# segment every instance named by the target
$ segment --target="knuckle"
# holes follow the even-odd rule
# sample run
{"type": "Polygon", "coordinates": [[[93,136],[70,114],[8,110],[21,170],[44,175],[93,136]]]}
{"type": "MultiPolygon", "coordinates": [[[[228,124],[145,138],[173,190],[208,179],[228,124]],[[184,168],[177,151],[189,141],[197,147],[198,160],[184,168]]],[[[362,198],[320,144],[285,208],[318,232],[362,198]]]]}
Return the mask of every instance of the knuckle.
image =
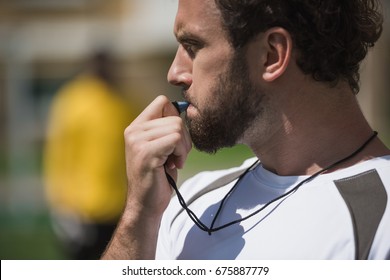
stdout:
{"type": "Polygon", "coordinates": [[[136,135],[137,134],[133,133],[132,129],[127,129],[129,130],[126,130],[124,135],[125,139],[125,142],[128,144],[132,144],[136,142],[136,135]]]}
{"type": "Polygon", "coordinates": [[[163,104],[168,103],[170,102],[168,98],[167,97],[163,95],[158,95],[160,96],[157,96],[155,100],[160,103],[163,104]]]}
{"type": "Polygon", "coordinates": [[[175,144],[179,143],[182,139],[182,136],[180,132],[173,132],[175,133],[171,133],[173,134],[171,135],[173,143],[175,144]]]}
{"type": "Polygon", "coordinates": [[[133,133],[133,126],[135,125],[131,124],[125,128],[124,133],[124,137],[126,138],[133,133]]]}
{"type": "Polygon", "coordinates": [[[181,123],[177,122],[176,122],[172,124],[171,128],[174,134],[175,133],[181,133],[182,129],[182,127],[181,123]]]}

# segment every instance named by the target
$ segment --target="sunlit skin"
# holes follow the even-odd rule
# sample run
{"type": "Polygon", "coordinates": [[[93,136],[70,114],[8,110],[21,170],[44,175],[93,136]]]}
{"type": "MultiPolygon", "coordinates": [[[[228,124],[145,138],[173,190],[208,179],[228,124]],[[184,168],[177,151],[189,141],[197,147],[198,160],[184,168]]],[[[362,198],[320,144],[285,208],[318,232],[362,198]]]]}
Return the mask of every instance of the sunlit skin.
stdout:
{"type": "Polygon", "coordinates": [[[186,97],[191,104],[187,111],[188,118],[196,117],[199,113],[197,108],[201,108],[208,105],[210,98],[207,94],[210,90],[209,87],[214,84],[219,75],[227,71],[229,64],[228,58],[233,55],[233,50],[226,39],[219,19],[219,13],[215,8],[212,1],[205,1],[208,3],[200,3],[196,1],[179,1],[179,6],[174,27],[174,33],[179,43],[179,46],[174,60],[168,73],[168,81],[172,84],[183,87],[186,91],[186,97]],[[198,22],[200,17],[203,21],[202,23],[198,22]]]}
{"type": "MultiPolygon", "coordinates": [[[[247,65],[247,72],[241,77],[249,80],[243,84],[251,86],[250,101],[256,100],[261,104],[256,117],[235,141],[250,147],[256,156],[261,160],[264,167],[279,175],[310,175],[350,154],[370,137],[372,130],[366,121],[348,84],[342,81],[335,87],[315,81],[310,76],[304,75],[295,62],[296,54],[290,34],[284,28],[274,27],[258,35],[249,42],[242,57],[245,61],[239,65],[247,65]]],[[[104,259],[154,259],[159,225],[163,213],[169,202],[172,192],[166,178],[165,170],[176,179],[178,170],[183,167],[192,146],[191,137],[177,111],[166,97],[160,96],[153,101],[125,131],[127,176],[129,184],[126,208],[112,240],[103,256],[104,259]]],[[[174,33],[179,44],[177,53],[168,74],[168,81],[184,89],[184,96],[191,104],[186,112],[189,120],[199,120],[207,109],[219,111],[218,105],[222,92],[218,82],[223,77],[227,77],[236,54],[222,25],[219,11],[212,0],[180,0],[174,27],[174,33]]],[[[340,169],[376,156],[389,155],[389,151],[377,137],[364,151],[336,169],[340,169]]],[[[232,100],[232,90],[226,89],[227,100],[232,100]]]]}

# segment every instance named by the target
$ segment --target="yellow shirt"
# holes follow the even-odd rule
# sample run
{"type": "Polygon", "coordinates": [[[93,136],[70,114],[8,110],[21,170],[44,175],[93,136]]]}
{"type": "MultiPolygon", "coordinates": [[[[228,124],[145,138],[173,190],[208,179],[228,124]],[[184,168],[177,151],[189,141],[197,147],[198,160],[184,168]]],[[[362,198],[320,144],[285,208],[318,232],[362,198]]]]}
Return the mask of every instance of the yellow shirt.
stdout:
{"type": "Polygon", "coordinates": [[[103,82],[90,76],[82,76],[64,87],[58,94],[54,100],[49,120],[47,141],[44,156],[44,171],[47,196],[51,207],[61,214],[77,215],[82,220],[92,222],[107,222],[117,220],[124,206],[127,188],[126,183],[124,145],[123,134],[125,128],[133,119],[134,113],[112,89],[103,82]]]}

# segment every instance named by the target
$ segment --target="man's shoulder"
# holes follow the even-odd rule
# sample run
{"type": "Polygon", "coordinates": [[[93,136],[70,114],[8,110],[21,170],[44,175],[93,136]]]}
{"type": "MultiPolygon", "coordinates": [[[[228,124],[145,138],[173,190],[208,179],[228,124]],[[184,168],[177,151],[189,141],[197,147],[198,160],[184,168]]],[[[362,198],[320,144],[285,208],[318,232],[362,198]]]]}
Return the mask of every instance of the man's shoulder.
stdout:
{"type": "Polygon", "coordinates": [[[390,178],[390,156],[381,156],[383,157],[378,157],[370,159],[366,161],[361,162],[345,169],[343,169],[334,173],[335,177],[339,179],[341,179],[344,177],[351,177],[358,176],[358,174],[362,174],[368,172],[372,170],[375,170],[381,177],[386,178],[390,178]]]}

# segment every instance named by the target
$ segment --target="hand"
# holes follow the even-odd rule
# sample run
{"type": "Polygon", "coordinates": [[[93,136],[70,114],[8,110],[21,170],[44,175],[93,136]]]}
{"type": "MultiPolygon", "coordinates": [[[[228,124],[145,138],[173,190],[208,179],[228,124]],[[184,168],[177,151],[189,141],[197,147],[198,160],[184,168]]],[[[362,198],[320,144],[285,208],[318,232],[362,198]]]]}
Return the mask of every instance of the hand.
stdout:
{"type": "Polygon", "coordinates": [[[172,190],[166,178],[166,170],[177,181],[177,169],[183,167],[188,154],[192,146],[191,138],[175,108],[165,96],[159,96],[137,117],[125,131],[126,155],[126,167],[129,187],[127,203],[127,208],[137,212],[144,210],[144,214],[160,216],[166,208],[171,197],[172,190]]]}
{"type": "Polygon", "coordinates": [[[128,180],[128,191],[126,207],[115,232],[106,250],[102,255],[102,259],[153,259],[155,255],[159,227],[162,215],[170,200],[172,192],[165,173],[168,172],[173,178],[177,179],[177,169],[182,168],[192,145],[190,137],[176,109],[166,97],[160,95],[125,129],[126,168],[128,180]]]}

